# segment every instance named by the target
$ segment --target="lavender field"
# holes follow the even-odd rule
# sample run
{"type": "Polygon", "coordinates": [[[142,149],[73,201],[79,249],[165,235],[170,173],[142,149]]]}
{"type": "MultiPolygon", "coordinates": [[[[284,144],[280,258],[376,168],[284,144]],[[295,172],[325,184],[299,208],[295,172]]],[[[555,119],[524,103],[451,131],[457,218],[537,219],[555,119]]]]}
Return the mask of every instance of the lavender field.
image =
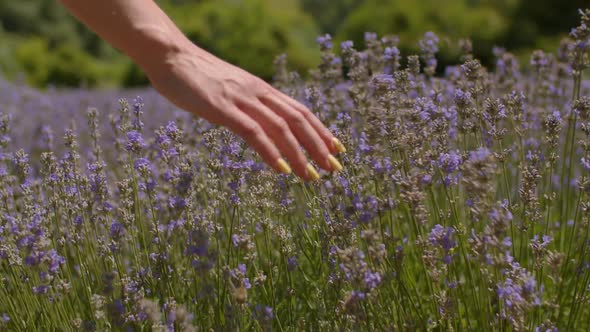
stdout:
{"type": "Polygon", "coordinates": [[[507,50],[495,48],[495,68],[486,68],[472,56],[471,41],[461,40],[461,58],[441,72],[437,61],[440,39],[430,31],[419,41],[420,55],[399,54],[396,37],[365,34],[366,45],[333,45],[330,36],[318,37],[322,63],[307,80],[288,70],[287,57],[277,56],[275,86],[307,105],[348,148],[338,156],[345,168],[339,173],[323,173],[319,181],[305,183],[293,175],[275,174],[235,135],[175,108],[152,90],[117,91],[57,90],[38,91],[2,81],[0,88],[0,331],[553,331],[590,331],[590,84],[584,71],[590,67],[590,10],[580,11],[581,22],[555,52],[534,51],[525,64],[507,50]]]}

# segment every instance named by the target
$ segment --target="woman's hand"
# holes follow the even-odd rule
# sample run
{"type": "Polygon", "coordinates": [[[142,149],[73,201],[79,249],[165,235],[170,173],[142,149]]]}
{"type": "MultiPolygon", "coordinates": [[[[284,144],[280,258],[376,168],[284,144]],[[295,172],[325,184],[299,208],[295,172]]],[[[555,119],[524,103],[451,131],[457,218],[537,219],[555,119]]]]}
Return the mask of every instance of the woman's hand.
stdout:
{"type": "Polygon", "coordinates": [[[167,56],[166,60],[144,69],[154,87],[164,96],[179,107],[207,120],[212,123],[224,126],[243,138],[257,151],[266,163],[279,172],[290,173],[291,169],[283,158],[287,159],[296,174],[305,180],[315,180],[319,178],[318,173],[308,161],[300,146],[304,147],[319,166],[328,171],[338,171],[343,168],[333,154],[344,151],[344,147],[319,120],[315,115],[304,106],[271,86],[262,80],[241,69],[219,59],[191,44],[187,44],[167,56]]]}
{"type": "Polygon", "coordinates": [[[226,127],[245,139],[262,157],[264,161],[276,170],[285,173],[290,173],[291,169],[282,156],[289,161],[297,175],[306,180],[319,179],[318,173],[308,162],[300,146],[304,147],[319,166],[331,172],[343,168],[331,153],[344,152],[344,147],[307,108],[272,87],[260,79],[211,55],[190,42],[153,0],[60,0],[78,18],[108,42],[128,55],[144,70],[156,89],[177,106],[209,121],[226,127]]]}

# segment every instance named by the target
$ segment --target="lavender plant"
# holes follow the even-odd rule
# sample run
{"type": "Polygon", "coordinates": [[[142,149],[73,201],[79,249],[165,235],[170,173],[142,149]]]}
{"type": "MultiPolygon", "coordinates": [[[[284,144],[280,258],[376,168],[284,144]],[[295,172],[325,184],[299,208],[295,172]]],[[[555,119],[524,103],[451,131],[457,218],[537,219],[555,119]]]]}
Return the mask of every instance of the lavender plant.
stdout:
{"type": "Polygon", "coordinates": [[[309,106],[348,148],[341,157],[346,169],[311,184],[269,171],[237,136],[176,110],[151,90],[103,93],[79,91],[40,93],[2,82],[0,133],[0,331],[66,330],[187,331],[215,330],[344,331],[587,331],[590,327],[590,85],[583,75],[590,66],[590,10],[583,10],[580,23],[554,54],[533,51],[528,69],[506,50],[497,48],[495,70],[486,69],[471,53],[471,41],[460,40],[461,64],[440,70],[436,58],[440,39],[430,31],[419,43],[421,54],[403,56],[397,48],[397,37],[366,34],[366,48],[345,41],[338,56],[329,35],[320,37],[321,63],[307,82],[288,70],[286,56],[277,57],[276,86],[309,106]],[[79,110],[88,109],[86,118],[79,110]]]}

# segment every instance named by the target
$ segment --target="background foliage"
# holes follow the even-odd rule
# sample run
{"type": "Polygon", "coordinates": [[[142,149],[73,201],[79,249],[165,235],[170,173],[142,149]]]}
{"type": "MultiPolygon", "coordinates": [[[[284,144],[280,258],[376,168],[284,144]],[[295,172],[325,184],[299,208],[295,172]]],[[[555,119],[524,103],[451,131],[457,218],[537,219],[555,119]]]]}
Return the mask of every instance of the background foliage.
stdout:
{"type": "MultiPolygon", "coordinates": [[[[267,79],[272,77],[272,58],[281,53],[286,53],[293,68],[303,72],[316,64],[319,59],[315,39],[318,34],[330,33],[339,41],[350,39],[360,43],[366,30],[384,34],[397,34],[400,38],[400,49],[408,53],[417,47],[416,41],[429,29],[443,37],[442,59],[451,59],[459,38],[468,37],[474,41],[475,55],[485,60],[490,59],[492,47],[496,45],[506,47],[516,52],[528,52],[531,48],[555,49],[559,39],[576,23],[578,8],[583,7],[584,0],[424,0],[416,1],[382,0],[163,0],[158,2],[194,42],[222,58],[267,79]]],[[[60,86],[134,86],[147,84],[144,74],[127,59],[71,17],[56,0],[0,0],[0,71],[10,79],[25,78],[29,84],[42,87],[52,84],[60,86]]]]}

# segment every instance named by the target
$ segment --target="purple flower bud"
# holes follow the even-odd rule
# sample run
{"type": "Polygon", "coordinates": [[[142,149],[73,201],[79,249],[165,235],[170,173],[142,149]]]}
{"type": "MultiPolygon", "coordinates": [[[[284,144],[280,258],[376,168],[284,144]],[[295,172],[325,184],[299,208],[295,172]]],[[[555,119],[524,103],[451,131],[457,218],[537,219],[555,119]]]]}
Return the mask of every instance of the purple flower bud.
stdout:
{"type": "Polygon", "coordinates": [[[431,230],[429,237],[430,242],[434,245],[438,245],[446,251],[453,249],[457,245],[455,240],[453,238],[454,230],[451,226],[445,229],[442,225],[438,224],[431,230]]]}
{"type": "Polygon", "coordinates": [[[176,122],[173,121],[169,121],[165,128],[167,136],[174,140],[176,140],[180,137],[181,133],[181,132],[177,126],[176,122]]]}
{"type": "Polygon", "coordinates": [[[365,32],[364,35],[364,40],[367,42],[373,41],[377,40],[377,34],[374,32],[365,32]]]}
{"type": "Polygon", "coordinates": [[[251,289],[252,286],[249,280],[249,278],[243,278],[242,280],[243,284],[246,289],[251,289]]]}
{"type": "Polygon", "coordinates": [[[133,121],[133,125],[136,130],[142,130],[144,126],[144,124],[141,120],[141,116],[143,113],[142,109],[144,105],[143,103],[143,99],[139,96],[137,96],[133,101],[133,112],[135,116],[135,118],[133,121]]]}
{"type": "Polygon", "coordinates": [[[343,52],[346,51],[351,50],[353,47],[353,41],[348,40],[341,43],[341,48],[343,52]]]}
{"type": "Polygon", "coordinates": [[[135,131],[129,131],[127,134],[127,138],[126,149],[129,151],[134,152],[138,152],[146,146],[142,136],[139,132],[135,131]]]}
{"type": "Polygon", "coordinates": [[[142,172],[146,171],[150,169],[150,161],[146,158],[142,158],[144,157],[140,158],[139,158],[134,161],[134,169],[138,171],[142,172]]]}
{"type": "Polygon", "coordinates": [[[49,287],[45,285],[40,285],[42,286],[36,286],[32,288],[33,293],[37,295],[40,295],[47,294],[49,290],[49,287]]]}
{"type": "Polygon", "coordinates": [[[65,258],[57,254],[56,250],[53,249],[49,251],[48,256],[50,260],[49,265],[49,272],[53,274],[55,274],[58,270],[61,265],[65,264],[65,258]]]}
{"type": "Polygon", "coordinates": [[[332,49],[332,39],[330,35],[328,34],[325,35],[317,37],[316,41],[318,45],[319,45],[321,50],[325,51],[326,50],[332,49]]]}
{"type": "Polygon", "coordinates": [[[365,286],[369,289],[373,289],[377,287],[381,282],[382,279],[380,274],[377,272],[366,271],[364,277],[364,282],[365,286]]]}
{"type": "Polygon", "coordinates": [[[351,294],[354,299],[360,300],[364,300],[366,297],[366,293],[364,292],[356,291],[352,291],[352,293],[351,294]]]}
{"type": "Polygon", "coordinates": [[[123,224],[120,223],[115,220],[113,220],[110,227],[110,234],[112,238],[117,239],[121,238],[122,237],[124,232],[124,228],[123,224]]]}
{"type": "Polygon", "coordinates": [[[400,52],[398,48],[396,47],[386,47],[384,51],[384,59],[389,61],[392,60],[396,59],[400,54],[400,52]]]}
{"type": "Polygon", "coordinates": [[[448,153],[444,153],[439,156],[438,161],[438,165],[444,173],[449,174],[454,172],[458,170],[460,165],[462,161],[461,155],[456,151],[449,151],[448,153]]]}
{"type": "Polygon", "coordinates": [[[470,152],[469,157],[469,161],[472,162],[484,162],[491,154],[490,150],[484,147],[481,147],[476,150],[470,152]]]}
{"type": "Polygon", "coordinates": [[[287,266],[289,271],[293,271],[297,268],[298,264],[297,258],[294,256],[292,256],[288,258],[287,262],[287,266]]]}

